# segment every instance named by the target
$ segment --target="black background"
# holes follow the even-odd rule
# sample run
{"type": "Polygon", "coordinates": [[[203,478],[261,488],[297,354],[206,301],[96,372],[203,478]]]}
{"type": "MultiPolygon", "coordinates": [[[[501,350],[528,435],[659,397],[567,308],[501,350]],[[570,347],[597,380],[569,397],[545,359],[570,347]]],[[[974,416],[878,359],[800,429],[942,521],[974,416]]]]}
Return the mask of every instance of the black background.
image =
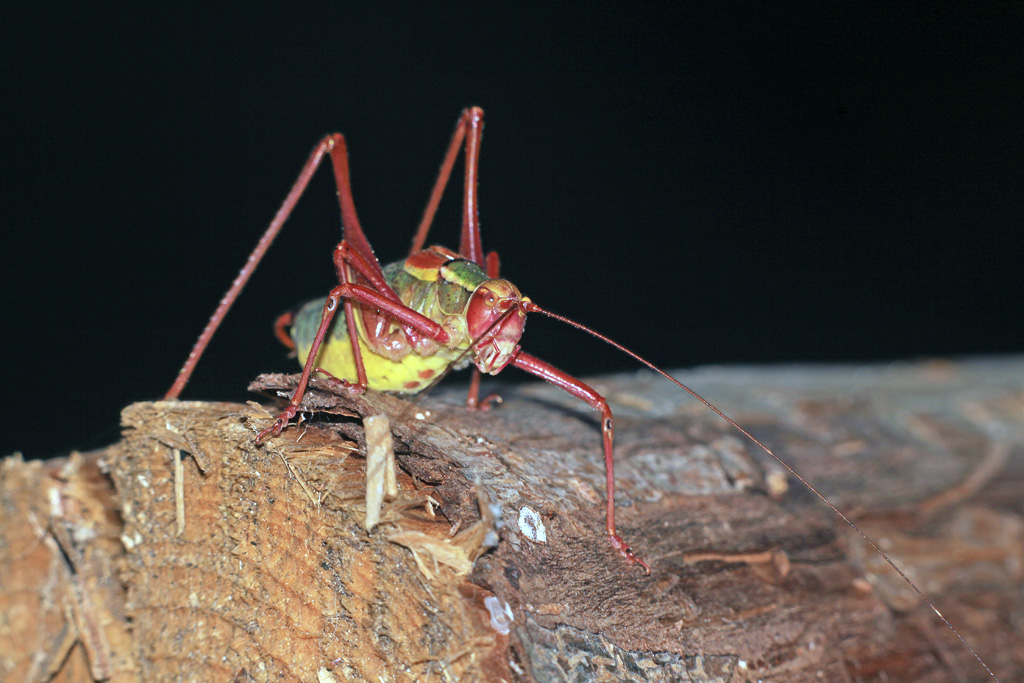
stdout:
{"type": "MultiPolygon", "coordinates": [[[[116,439],[119,407],[163,395],[201,328],[276,209],[316,139],[338,129],[348,138],[359,216],[382,261],[403,257],[460,109],[476,103],[487,110],[480,185],[484,247],[502,252],[504,274],[541,305],[585,322],[668,368],[710,363],[875,360],[1012,352],[1024,349],[1021,218],[1024,214],[1024,11],[1019,3],[884,5],[793,3],[780,10],[752,2],[723,2],[709,8],[591,3],[440,8],[433,3],[377,4],[374,11],[343,7],[186,7],[179,3],[37,4],[0,18],[0,169],[2,176],[3,396],[0,452],[39,457],[104,445],[116,439]]],[[[341,234],[329,173],[321,173],[202,362],[185,398],[246,399],[244,386],[256,373],[294,368],[269,333],[276,314],[331,287],[330,252],[341,234]]],[[[553,322],[534,318],[523,338],[525,349],[582,375],[636,368],[629,359],[553,322]]],[[[435,241],[457,246],[458,196],[450,193],[436,225],[435,241]]]]}

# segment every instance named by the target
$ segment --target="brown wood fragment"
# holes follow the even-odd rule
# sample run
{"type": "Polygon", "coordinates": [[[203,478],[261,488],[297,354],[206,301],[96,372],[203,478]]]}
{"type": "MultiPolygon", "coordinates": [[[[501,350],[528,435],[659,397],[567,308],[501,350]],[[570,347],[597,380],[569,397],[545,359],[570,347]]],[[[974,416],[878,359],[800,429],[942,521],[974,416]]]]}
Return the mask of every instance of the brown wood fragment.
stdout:
{"type": "MultiPolygon", "coordinates": [[[[413,400],[333,392],[318,381],[303,405],[307,421],[258,447],[253,438],[273,413],[253,405],[176,402],[135,404],[123,412],[124,439],[105,451],[37,464],[8,457],[0,473],[0,680],[285,681],[814,680],[916,681],[987,680],[969,654],[800,484],[780,479],[778,467],[678,392],[644,374],[594,380],[615,409],[620,532],[652,566],[652,576],[623,564],[603,535],[603,467],[597,421],[582,405],[543,385],[504,389],[505,403],[485,415],[464,411],[461,394],[443,392],[413,400]],[[395,499],[382,503],[379,523],[367,533],[365,439],[361,417],[387,415],[400,468],[395,499]]],[[[1024,360],[954,364],[935,374],[927,366],[695,371],[684,379],[778,450],[900,562],[1006,682],[1024,676],[1020,614],[1024,613],[1024,360]]],[[[256,387],[272,395],[293,389],[294,376],[263,376],[256,387]]]]}
{"type": "Polygon", "coordinates": [[[125,608],[125,592],[117,574],[124,553],[118,537],[121,529],[113,488],[98,466],[99,454],[93,453],[50,461],[26,463],[16,456],[3,460],[0,473],[0,680],[17,681],[137,681],[125,608]]]}

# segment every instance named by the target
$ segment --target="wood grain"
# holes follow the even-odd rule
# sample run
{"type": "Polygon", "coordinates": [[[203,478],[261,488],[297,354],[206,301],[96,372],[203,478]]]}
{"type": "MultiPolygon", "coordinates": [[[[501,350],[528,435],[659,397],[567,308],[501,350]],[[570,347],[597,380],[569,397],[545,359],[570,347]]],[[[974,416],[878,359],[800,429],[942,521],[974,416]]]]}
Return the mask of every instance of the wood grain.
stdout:
{"type": "MultiPolygon", "coordinates": [[[[180,402],[140,403],[124,409],[122,441],[104,451],[43,463],[6,459],[1,477],[0,675],[4,680],[229,681],[505,681],[989,680],[968,652],[849,529],[769,459],[675,389],[644,373],[593,380],[616,410],[617,501],[621,533],[651,565],[652,576],[624,564],[603,537],[603,466],[596,418],[569,398],[541,385],[503,386],[505,402],[487,414],[467,413],[454,389],[409,401],[379,394],[353,396],[317,381],[303,406],[306,421],[258,447],[253,440],[271,414],[255,405],[180,402]],[[369,534],[363,529],[365,468],[361,417],[387,414],[399,464],[399,495],[382,509],[382,521],[369,534]]],[[[892,554],[1005,682],[1024,677],[1024,500],[1024,359],[864,367],[706,369],[682,378],[771,445],[892,554]]],[[[262,376],[253,387],[273,396],[294,387],[294,376],[262,376]]]]}

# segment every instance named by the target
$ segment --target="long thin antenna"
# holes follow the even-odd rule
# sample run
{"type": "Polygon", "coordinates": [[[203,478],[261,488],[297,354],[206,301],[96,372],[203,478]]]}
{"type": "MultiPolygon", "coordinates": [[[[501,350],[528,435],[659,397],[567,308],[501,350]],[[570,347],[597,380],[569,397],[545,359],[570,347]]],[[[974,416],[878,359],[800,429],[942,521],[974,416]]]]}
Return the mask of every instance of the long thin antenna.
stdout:
{"type": "Polygon", "coordinates": [[[879,554],[932,610],[938,617],[954,634],[995,681],[1000,681],[982,659],[930,600],[914,583],[865,533],[822,494],[768,447],[707,400],[684,384],[636,353],[602,334],[568,318],[546,310],[532,302],[522,302],[525,310],[542,314],[571,326],[595,337],[623,352],[684,390],[732,426],[769,455],[812,492],[832,510],[837,516],[845,522],[879,554]]]}

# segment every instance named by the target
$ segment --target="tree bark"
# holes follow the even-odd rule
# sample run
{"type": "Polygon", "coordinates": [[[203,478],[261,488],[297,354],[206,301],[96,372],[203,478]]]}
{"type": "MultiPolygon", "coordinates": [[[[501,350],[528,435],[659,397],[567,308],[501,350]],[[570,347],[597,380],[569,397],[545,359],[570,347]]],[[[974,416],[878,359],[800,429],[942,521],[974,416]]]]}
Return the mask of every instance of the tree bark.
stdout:
{"type": "MultiPolygon", "coordinates": [[[[166,402],[134,404],[123,411],[123,440],[103,451],[39,463],[8,457],[0,474],[0,679],[7,681],[451,681],[856,681],[990,680],[972,655],[861,539],[767,455],[681,391],[647,373],[596,379],[592,385],[609,398],[616,417],[616,503],[620,533],[651,566],[651,576],[623,561],[604,536],[604,470],[597,416],[550,386],[502,387],[506,402],[487,413],[467,412],[453,389],[407,400],[370,392],[357,397],[317,380],[303,404],[305,421],[258,446],[253,438],[273,417],[256,404],[166,402]],[[387,415],[399,465],[398,495],[384,504],[379,525],[366,532],[364,417],[387,415]]],[[[885,549],[1005,682],[1024,677],[1024,456],[1024,360],[1018,359],[851,368],[705,369],[681,377],[772,448],[885,549]]],[[[261,376],[252,388],[284,395],[295,386],[295,376],[261,376]]]]}

